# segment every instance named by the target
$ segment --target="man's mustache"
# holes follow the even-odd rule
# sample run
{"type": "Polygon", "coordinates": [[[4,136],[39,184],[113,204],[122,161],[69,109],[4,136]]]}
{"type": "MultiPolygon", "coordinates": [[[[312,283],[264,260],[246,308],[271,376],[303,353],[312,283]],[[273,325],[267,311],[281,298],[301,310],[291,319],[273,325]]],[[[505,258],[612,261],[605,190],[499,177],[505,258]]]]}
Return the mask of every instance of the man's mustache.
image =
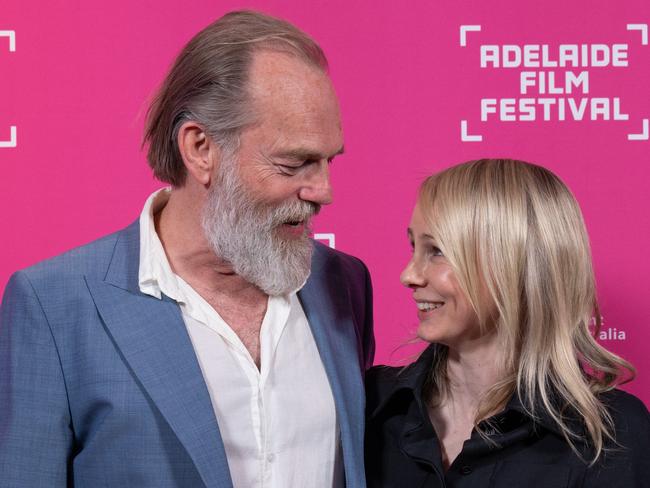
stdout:
{"type": "Polygon", "coordinates": [[[274,209],[271,214],[273,225],[280,225],[287,222],[299,222],[306,221],[319,213],[321,209],[321,205],[312,202],[298,201],[284,204],[274,209]]]}

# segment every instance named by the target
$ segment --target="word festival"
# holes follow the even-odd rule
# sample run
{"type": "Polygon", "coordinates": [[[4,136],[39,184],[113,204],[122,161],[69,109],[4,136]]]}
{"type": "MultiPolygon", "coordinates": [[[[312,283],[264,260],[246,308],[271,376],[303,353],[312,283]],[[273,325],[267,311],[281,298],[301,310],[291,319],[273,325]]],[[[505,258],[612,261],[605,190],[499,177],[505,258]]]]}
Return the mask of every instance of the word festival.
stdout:
{"type": "Polygon", "coordinates": [[[519,69],[519,98],[481,98],[481,121],[487,121],[491,118],[497,118],[501,121],[601,120],[625,121],[629,119],[629,115],[622,112],[620,97],[590,97],[590,70],[605,68],[628,68],[628,44],[562,44],[553,50],[549,45],[527,44],[522,46],[506,44],[502,45],[481,45],[480,52],[481,68],[506,69],[519,69]]]}

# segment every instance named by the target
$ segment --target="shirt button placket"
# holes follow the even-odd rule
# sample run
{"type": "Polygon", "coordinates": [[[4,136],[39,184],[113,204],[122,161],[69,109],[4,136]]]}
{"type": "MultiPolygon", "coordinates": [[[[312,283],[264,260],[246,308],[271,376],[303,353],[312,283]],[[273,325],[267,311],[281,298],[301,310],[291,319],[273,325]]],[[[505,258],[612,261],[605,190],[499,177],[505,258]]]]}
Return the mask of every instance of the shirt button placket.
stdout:
{"type": "Polygon", "coordinates": [[[462,475],[467,475],[471,474],[473,470],[471,466],[467,465],[464,465],[460,467],[460,470],[459,470],[462,475]]]}

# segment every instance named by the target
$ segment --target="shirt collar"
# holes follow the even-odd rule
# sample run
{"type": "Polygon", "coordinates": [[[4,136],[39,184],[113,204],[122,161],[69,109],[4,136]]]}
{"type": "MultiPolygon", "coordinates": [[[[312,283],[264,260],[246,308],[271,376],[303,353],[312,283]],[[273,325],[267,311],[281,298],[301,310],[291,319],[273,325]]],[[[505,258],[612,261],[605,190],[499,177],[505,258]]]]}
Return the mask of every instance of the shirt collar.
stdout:
{"type": "Polygon", "coordinates": [[[152,193],[148,198],[140,215],[139,221],[140,225],[140,261],[138,279],[140,292],[161,299],[163,293],[176,301],[182,301],[182,294],[180,290],[155,228],[154,215],[164,207],[169,199],[171,188],[163,188],[152,193]]]}
{"type": "MultiPolygon", "coordinates": [[[[404,395],[415,399],[420,411],[426,411],[423,398],[425,387],[430,376],[430,366],[436,355],[440,353],[443,346],[436,344],[430,344],[421,354],[416,361],[401,369],[395,376],[394,382],[382,393],[382,399],[370,416],[375,417],[388,405],[404,395]]],[[[533,419],[516,391],[506,405],[503,411],[493,417],[498,423],[515,413],[516,417],[525,417],[533,421],[535,425],[551,431],[560,436],[564,435],[555,421],[541,405],[535,411],[537,418],[533,419]]],[[[573,431],[584,438],[585,428],[575,414],[566,414],[565,420],[573,431]]]]}
{"type": "Polygon", "coordinates": [[[370,414],[371,418],[377,415],[387,406],[398,398],[405,394],[411,393],[420,407],[422,402],[423,391],[429,375],[430,366],[435,356],[440,350],[440,346],[436,344],[431,344],[422,352],[416,361],[402,368],[393,376],[393,380],[381,394],[381,399],[374,410],[370,414]]]}

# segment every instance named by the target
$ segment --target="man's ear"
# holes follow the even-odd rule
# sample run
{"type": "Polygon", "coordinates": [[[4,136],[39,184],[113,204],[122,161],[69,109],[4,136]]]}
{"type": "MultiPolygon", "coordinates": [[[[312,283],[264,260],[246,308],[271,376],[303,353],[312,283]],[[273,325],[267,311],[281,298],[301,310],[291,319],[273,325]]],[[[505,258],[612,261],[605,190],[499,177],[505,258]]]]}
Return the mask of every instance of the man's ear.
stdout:
{"type": "Polygon", "coordinates": [[[209,185],[215,168],[213,167],[218,163],[219,149],[201,126],[193,121],[187,121],[180,128],[178,132],[177,141],[181,156],[188,173],[188,177],[192,178],[198,183],[202,185],[209,185]]]}

